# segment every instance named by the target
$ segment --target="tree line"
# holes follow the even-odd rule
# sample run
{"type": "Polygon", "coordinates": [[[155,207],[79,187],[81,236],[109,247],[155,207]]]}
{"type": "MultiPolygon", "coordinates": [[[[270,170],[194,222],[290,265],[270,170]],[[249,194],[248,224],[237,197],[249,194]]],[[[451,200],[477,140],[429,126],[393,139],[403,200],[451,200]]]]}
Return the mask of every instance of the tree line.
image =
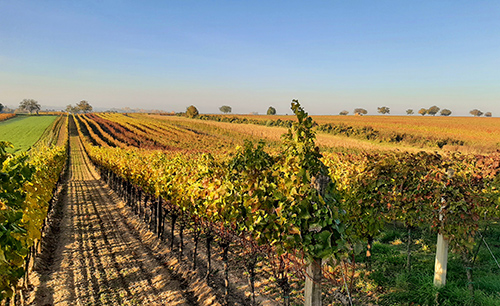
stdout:
{"type": "MultiPolygon", "coordinates": [[[[452,111],[448,109],[442,109],[437,106],[432,106],[428,108],[421,108],[417,113],[423,116],[428,115],[434,116],[439,113],[439,115],[444,116],[450,116],[452,113],[452,111]]],[[[193,118],[199,115],[197,108],[193,104],[187,108],[185,115],[188,117],[193,118]]],[[[492,112],[487,112],[483,113],[483,112],[477,109],[472,109],[469,113],[475,117],[479,117],[483,115],[486,117],[492,117],[492,112]]],[[[382,106],[377,108],[377,112],[383,115],[390,114],[390,108],[386,106],[382,106]]],[[[232,106],[224,105],[218,108],[222,113],[227,114],[232,112],[232,106]]],[[[353,114],[359,116],[368,114],[367,110],[363,108],[355,108],[353,114]]],[[[267,111],[266,115],[276,115],[276,108],[270,106],[267,111]]],[[[414,109],[407,109],[406,112],[407,115],[411,115],[415,114],[414,109]]],[[[344,110],[338,113],[344,116],[349,115],[349,111],[344,110]]],[[[258,114],[256,111],[251,114],[258,114]]]]}
{"type": "MultiPolygon", "coordinates": [[[[452,113],[452,111],[448,109],[442,109],[437,106],[432,106],[428,108],[421,108],[417,113],[423,116],[428,115],[434,116],[439,113],[442,116],[450,116],[452,113]]],[[[484,113],[478,109],[474,109],[469,112],[472,116],[478,117],[483,115],[486,117],[492,117],[492,112],[486,112],[484,113]]],[[[386,114],[390,114],[390,108],[385,106],[377,107],[377,112],[384,115],[386,114]]],[[[353,113],[356,115],[364,115],[369,114],[367,110],[363,108],[355,108],[353,113]]],[[[407,109],[406,112],[407,115],[411,115],[415,114],[414,109],[407,109]]],[[[339,115],[348,115],[350,111],[344,110],[339,113],[339,115]]]]}
{"type": "MultiPolygon", "coordinates": [[[[18,110],[12,110],[8,108],[1,103],[0,104],[0,113],[4,111],[9,112],[14,112],[19,111],[24,112],[28,112],[33,115],[34,111],[37,115],[41,108],[41,104],[37,100],[33,99],[23,99],[19,104],[18,110]]],[[[67,105],[65,111],[71,113],[75,114],[80,113],[86,113],[91,112],[94,108],[85,100],[78,102],[75,106],[67,105]]]]}
{"type": "Polygon", "coordinates": [[[0,113],[3,112],[13,112],[22,111],[20,112],[26,111],[30,113],[31,114],[34,112],[38,113],[41,109],[41,105],[36,100],[32,99],[23,99],[20,103],[18,109],[14,110],[11,109],[5,106],[1,103],[0,104],[0,113]]]}

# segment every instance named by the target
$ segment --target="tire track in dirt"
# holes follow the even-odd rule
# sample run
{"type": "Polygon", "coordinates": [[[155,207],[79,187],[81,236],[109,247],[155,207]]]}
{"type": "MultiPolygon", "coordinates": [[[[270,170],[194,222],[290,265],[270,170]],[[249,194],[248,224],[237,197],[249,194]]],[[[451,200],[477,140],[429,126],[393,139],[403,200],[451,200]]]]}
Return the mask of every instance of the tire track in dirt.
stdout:
{"type": "Polygon", "coordinates": [[[151,251],[143,242],[140,235],[131,231],[127,219],[122,212],[118,197],[102,182],[89,160],[77,135],[70,133],[70,157],[69,180],[61,200],[63,204],[61,221],[59,225],[59,231],[54,239],[58,246],[51,258],[50,266],[38,272],[39,284],[35,284],[36,290],[33,296],[33,305],[197,305],[194,296],[151,251]]]}

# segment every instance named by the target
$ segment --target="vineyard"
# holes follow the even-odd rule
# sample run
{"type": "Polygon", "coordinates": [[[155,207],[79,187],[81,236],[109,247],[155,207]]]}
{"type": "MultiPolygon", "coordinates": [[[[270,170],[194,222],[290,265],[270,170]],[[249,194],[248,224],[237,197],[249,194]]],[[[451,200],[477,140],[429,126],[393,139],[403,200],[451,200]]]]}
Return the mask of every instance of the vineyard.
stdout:
{"type": "MultiPolygon", "coordinates": [[[[70,227],[58,234],[91,260],[62,258],[60,265],[66,269],[54,272],[49,283],[56,292],[52,303],[64,303],[65,295],[82,302],[94,304],[156,303],[154,294],[173,305],[175,300],[190,305],[226,304],[231,305],[321,305],[367,305],[500,305],[499,258],[500,153],[481,155],[445,151],[395,150],[341,150],[329,147],[326,134],[350,133],[350,137],[387,137],[379,126],[369,129],[350,124],[348,128],[311,119],[297,101],[292,102],[295,118],[264,123],[206,118],[202,120],[159,115],[94,113],[69,117],[71,178],[67,188],[69,205],[60,221],[70,227]],[[136,269],[141,265],[137,283],[156,277],[145,272],[160,269],[158,276],[169,278],[175,289],[153,285],[126,287],[133,282],[122,271],[136,269]],[[436,284],[434,266],[440,244],[436,245],[437,237],[450,245],[444,270],[445,282],[436,284]],[[61,283],[88,283],[88,289],[75,289],[61,283]],[[150,265],[146,267],[136,260],[143,251],[150,265]],[[236,128],[237,122],[268,126],[256,127],[236,128]],[[125,254],[126,260],[112,252],[115,247],[125,254]],[[125,240],[140,248],[127,250],[125,240]],[[159,259],[168,269],[153,267],[159,259]],[[112,197],[119,197],[126,206],[114,208],[119,201],[112,197]],[[179,293],[163,296],[166,289],[179,293]],[[114,278],[121,281],[112,286],[114,278]]],[[[28,270],[24,260],[39,240],[54,187],[65,160],[68,123],[60,116],[37,143],[29,152],[14,156],[3,151],[3,171],[15,179],[15,186],[2,185],[0,219],[7,231],[3,236],[0,259],[6,270],[0,298],[12,297],[28,270]],[[41,189],[45,195],[34,198],[41,189]],[[12,166],[21,163],[25,168],[12,166]]],[[[448,141],[443,145],[428,143],[424,145],[440,149],[474,143],[450,133],[432,141],[448,141]]],[[[422,146],[425,133],[404,140],[407,146],[422,146]]],[[[42,287],[34,300],[46,302],[48,293],[42,287]]]]}
{"type": "MultiPolygon", "coordinates": [[[[414,302],[423,304],[450,298],[447,288],[455,286],[471,297],[461,301],[466,304],[498,300],[498,283],[481,287],[481,281],[475,281],[473,270],[496,269],[494,252],[489,255],[483,237],[492,238],[498,231],[498,172],[500,167],[498,155],[464,155],[456,153],[375,153],[319,153],[314,141],[313,122],[297,103],[293,105],[296,118],[281,143],[273,141],[267,145],[254,139],[248,134],[238,137],[237,133],[197,121],[154,117],[148,119],[143,115],[102,114],[79,116],[76,120],[90,157],[100,170],[102,175],[125,199],[132,209],[147,221],[160,238],[169,240],[173,249],[177,243],[182,258],[185,235],[190,235],[197,247],[201,237],[205,238],[208,259],[206,277],[210,278],[210,245],[216,242],[222,253],[223,263],[230,262],[227,254],[236,252],[252,265],[242,268],[254,281],[257,267],[275,278],[276,298],[286,304],[299,302],[304,296],[302,286],[311,265],[321,266],[324,282],[324,297],[331,302],[368,301],[372,295],[382,303],[388,303],[398,295],[410,297],[415,285],[407,274],[401,274],[405,288],[400,288],[377,268],[388,270],[387,257],[395,267],[386,272],[423,270],[416,272],[421,276],[428,275],[427,283],[432,282],[432,254],[438,232],[450,241],[450,265],[463,266],[448,274],[455,282],[444,289],[425,288],[433,292],[419,295],[414,302]],[[376,254],[381,247],[384,254],[376,254]]],[[[228,290],[231,265],[225,263],[222,274],[228,290]]],[[[196,246],[191,259],[196,266],[196,246]]],[[[261,293],[250,290],[252,298],[261,293]]]]}
{"type": "Polygon", "coordinates": [[[15,114],[0,114],[0,121],[2,121],[15,117],[15,114]]]}
{"type": "MultiPolygon", "coordinates": [[[[319,144],[324,142],[320,140],[321,134],[338,135],[346,139],[357,139],[366,141],[373,144],[386,144],[386,149],[395,145],[399,148],[411,146],[425,149],[429,148],[438,149],[444,148],[451,151],[457,151],[471,153],[491,153],[500,149],[500,122],[497,118],[435,117],[407,116],[312,116],[318,136],[319,144]]],[[[201,115],[198,119],[239,124],[248,124],[274,127],[278,126],[288,128],[295,119],[291,116],[235,115],[201,115]]]]}
{"type": "MultiPolygon", "coordinates": [[[[54,191],[58,188],[60,174],[65,164],[67,155],[65,139],[66,135],[64,126],[67,126],[67,118],[60,116],[41,120],[46,126],[54,122],[48,130],[42,129],[37,139],[33,140],[29,152],[24,152],[14,155],[7,152],[14,147],[9,141],[0,141],[1,182],[0,193],[0,300],[11,298],[27,281],[29,272],[33,265],[33,258],[38,252],[47,219],[53,200],[54,191]]],[[[43,124],[39,122],[35,124],[43,124]]],[[[5,124],[2,128],[6,128],[5,124]]]]}

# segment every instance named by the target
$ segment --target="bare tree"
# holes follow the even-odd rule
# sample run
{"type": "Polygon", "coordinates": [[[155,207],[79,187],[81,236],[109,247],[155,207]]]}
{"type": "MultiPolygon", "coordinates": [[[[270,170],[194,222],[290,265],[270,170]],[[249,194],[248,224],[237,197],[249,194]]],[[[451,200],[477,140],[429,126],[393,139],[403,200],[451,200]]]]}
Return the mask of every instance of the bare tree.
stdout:
{"type": "Polygon", "coordinates": [[[35,110],[38,115],[38,111],[42,108],[41,107],[37,100],[32,99],[23,99],[20,103],[19,109],[29,111],[31,115],[35,110]]]}

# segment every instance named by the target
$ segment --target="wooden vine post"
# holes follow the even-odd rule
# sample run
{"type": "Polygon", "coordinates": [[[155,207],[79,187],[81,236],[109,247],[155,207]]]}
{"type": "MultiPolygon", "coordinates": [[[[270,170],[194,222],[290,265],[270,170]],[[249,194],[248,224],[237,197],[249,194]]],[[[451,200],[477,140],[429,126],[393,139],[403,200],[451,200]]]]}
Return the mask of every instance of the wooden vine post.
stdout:
{"type": "Polygon", "coordinates": [[[293,249],[299,247],[303,250],[305,256],[309,262],[306,271],[306,280],[304,296],[306,306],[322,306],[321,282],[323,277],[322,272],[322,260],[331,256],[338,250],[337,240],[342,239],[340,223],[338,216],[338,203],[334,186],[329,175],[328,169],[321,159],[322,157],[315,143],[315,134],[312,129],[314,122],[303,109],[297,100],[293,100],[291,107],[298,119],[283,137],[284,153],[284,161],[281,167],[286,179],[282,185],[287,198],[292,197],[293,201],[289,204],[291,210],[298,218],[291,214],[295,222],[296,243],[286,246],[293,249]]]}
{"type": "Polygon", "coordinates": [[[163,219],[162,212],[162,205],[161,196],[159,196],[157,200],[157,204],[156,211],[157,217],[156,215],[157,222],[156,226],[157,236],[159,238],[161,238],[162,234],[162,217],[163,219]]]}
{"type": "MultiPolygon", "coordinates": [[[[442,233],[438,232],[436,252],[435,263],[434,286],[439,287],[443,287],[446,283],[447,266],[448,256],[448,251],[449,243],[448,239],[444,237],[442,233]]],[[[442,224],[444,218],[442,210],[446,208],[446,200],[442,197],[442,205],[439,214],[439,220],[442,224]]],[[[449,179],[453,177],[454,172],[451,168],[447,171],[449,179]]]]}
{"type": "Polygon", "coordinates": [[[321,306],[322,304],[321,296],[322,296],[321,284],[322,278],[322,271],[321,269],[322,259],[315,258],[308,266],[306,272],[305,295],[304,293],[305,301],[305,306],[321,306]]]}
{"type": "MultiPolygon", "coordinates": [[[[305,294],[304,293],[305,301],[305,306],[322,306],[322,292],[321,288],[322,276],[322,258],[313,258],[307,267],[306,271],[305,294]]],[[[318,192],[324,198],[326,187],[330,183],[330,179],[328,176],[320,174],[312,178],[311,184],[318,192]]],[[[314,228],[309,230],[314,232],[314,228]]]]}

